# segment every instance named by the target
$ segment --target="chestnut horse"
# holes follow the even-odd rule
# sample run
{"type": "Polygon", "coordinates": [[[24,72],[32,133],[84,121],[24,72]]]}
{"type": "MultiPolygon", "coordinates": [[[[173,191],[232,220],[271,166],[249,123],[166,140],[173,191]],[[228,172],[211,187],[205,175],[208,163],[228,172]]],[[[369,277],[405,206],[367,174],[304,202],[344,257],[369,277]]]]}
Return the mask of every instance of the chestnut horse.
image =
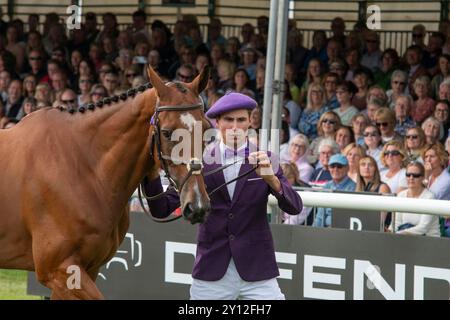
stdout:
{"type": "Polygon", "coordinates": [[[35,271],[38,281],[52,290],[51,299],[102,299],[103,296],[96,286],[95,281],[100,267],[112,258],[125,235],[129,225],[128,201],[144,177],[158,177],[161,162],[175,184],[180,188],[181,207],[185,216],[193,221],[200,221],[209,210],[210,203],[201,174],[189,175],[189,179],[183,183],[188,174],[186,163],[174,164],[168,158],[158,161],[157,154],[170,154],[171,140],[163,134],[157,145],[151,142],[155,127],[149,123],[157,107],[163,108],[157,114],[159,129],[166,133],[179,128],[186,128],[186,117],[193,121],[205,121],[200,94],[207,84],[210,71],[206,68],[190,84],[170,83],[165,85],[150,67],[148,73],[152,89],[149,84],[130,90],[119,96],[110,97],[77,112],[69,112],[55,108],[45,108],[29,115],[13,128],[0,131],[0,268],[35,271]],[[73,269],[78,271],[80,288],[68,285],[73,269]]]}

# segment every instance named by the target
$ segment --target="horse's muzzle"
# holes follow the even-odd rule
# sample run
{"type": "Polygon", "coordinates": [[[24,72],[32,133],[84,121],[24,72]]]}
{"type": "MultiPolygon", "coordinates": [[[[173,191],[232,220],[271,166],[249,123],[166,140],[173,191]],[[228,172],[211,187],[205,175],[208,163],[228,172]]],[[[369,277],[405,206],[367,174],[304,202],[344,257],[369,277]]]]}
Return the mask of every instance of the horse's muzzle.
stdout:
{"type": "Polygon", "coordinates": [[[190,221],[191,223],[192,224],[201,223],[205,222],[206,218],[209,213],[211,209],[209,201],[207,203],[201,206],[197,206],[195,205],[191,202],[187,203],[182,210],[182,213],[186,220],[190,221]]]}

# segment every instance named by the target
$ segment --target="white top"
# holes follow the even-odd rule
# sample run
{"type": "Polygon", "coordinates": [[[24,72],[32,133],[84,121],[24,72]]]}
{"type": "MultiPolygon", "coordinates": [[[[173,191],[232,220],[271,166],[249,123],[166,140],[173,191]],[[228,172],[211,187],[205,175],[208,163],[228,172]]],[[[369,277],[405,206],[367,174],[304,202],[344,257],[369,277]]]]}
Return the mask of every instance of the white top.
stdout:
{"type": "Polygon", "coordinates": [[[389,186],[392,193],[398,193],[399,188],[407,188],[406,172],[406,168],[402,168],[397,174],[390,178],[386,177],[386,175],[388,172],[388,170],[381,172],[380,173],[381,181],[385,183],[389,186]]]}
{"type": "Polygon", "coordinates": [[[373,150],[369,149],[366,149],[366,154],[372,157],[376,162],[380,173],[383,171],[387,170],[387,169],[383,164],[381,160],[381,156],[382,148],[381,146],[373,150]]]}
{"type": "MultiPolygon", "coordinates": [[[[416,226],[403,230],[396,232],[400,234],[403,233],[410,233],[420,235],[425,235],[429,236],[440,237],[440,232],[439,217],[434,215],[421,214],[405,213],[395,212],[395,226],[396,230],[401,224],[410,223],[416,226]]],[[[432,192],[431,193],[428,189],[424,189],[419,198],[426,199],[433,199],[435,198],[432,192]]],[[[402,190],[396,197],[407,197],[408,190],[402,190]]],[[[391,229],[392,231],[392,224],[391,229]]]]}
{"type": "Polygon", "coordinates": [[[428,183],[428,189],[434,194],[435,198],[435,199],[444,200],[450,200],[450,174],[445,168],[440,175],[436,178],[431,186],[428,183]]]}
{"type": "MultiPolygon", "coordinates": [[[[314,169],[309,163],[307,160],[308,155],[306,151],[305,154],[298,159],[295,163],[299,171],[299,177],[302,181],[307,183],[309,182],[314,171],[314,169]]],[[[281,153],[280,159],[281,157],[281,162],[284,163],[291,162],[291,157],[289,154],[289,149],[288,149],[281,153]]]]}
{"type": "Polygon", "coordinates": [[[338,114],[343,125],[347,126],[351,126],[351,121],[353,117],[354,116],[359,113],[359,111],[356,107],[352,106],[350,106],[344,111],[341,110],[341,107],[334,109],[333,111],[338,114]]]}
{"type": "MultiPolygon", "coordinates": [[[[226,159],[225,156],[225,149],[228,148],[221,140],[219,145],[221,157],[222,164],[225,165],[232,163],[238,159],[242,160],[231,166],[223,170],[224,177],[226,182],[236,178],[239,174],[240,168],[245,158],[239,155],[239,154],[233,157],[226,159]]],[[[225,186],[227,187],[230,198],[232,200],[237,180],[225,186]]],[[[245,142],[241,147],[237,149],[238,151],[245,148],[247,145],[245,142]]]]}

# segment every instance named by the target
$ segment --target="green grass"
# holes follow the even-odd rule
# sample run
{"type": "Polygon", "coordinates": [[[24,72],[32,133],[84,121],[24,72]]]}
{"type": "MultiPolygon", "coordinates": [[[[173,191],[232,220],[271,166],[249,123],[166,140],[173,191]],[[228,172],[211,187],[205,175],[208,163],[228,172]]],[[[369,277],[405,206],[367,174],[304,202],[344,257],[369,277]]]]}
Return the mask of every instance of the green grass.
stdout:
{"type": "Polygon", "coordinates": [[[27,271],[11,270],[0,270],[0,300],[31,300],[42,299],[38,296],[27,295],[27,271]]]}

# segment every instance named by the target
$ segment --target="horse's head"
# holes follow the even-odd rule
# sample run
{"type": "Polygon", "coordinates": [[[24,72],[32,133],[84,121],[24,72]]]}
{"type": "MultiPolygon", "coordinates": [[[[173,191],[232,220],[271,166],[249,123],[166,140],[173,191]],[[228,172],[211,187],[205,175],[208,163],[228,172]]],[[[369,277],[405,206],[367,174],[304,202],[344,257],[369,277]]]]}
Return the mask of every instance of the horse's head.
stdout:
{"type": "Polygon", "coordinates": [[[157,100],[154,114],[151,121],[153,130],[154,151],[159,158],[161,165],[173,187],[179,192],[180,196],[181,209],[184,217],[192,223],[203,222],[210,210],[210,201],[205,186],[202,174],[203,132],[211,126],[204,116],[203,103],[200,94],[206,86],[209,79],[209,68],[207,67],[190,83],[170,83],[164,84],[158,75],[149,66],[148,71],[149,79],[155,90],[157,100]]]}

